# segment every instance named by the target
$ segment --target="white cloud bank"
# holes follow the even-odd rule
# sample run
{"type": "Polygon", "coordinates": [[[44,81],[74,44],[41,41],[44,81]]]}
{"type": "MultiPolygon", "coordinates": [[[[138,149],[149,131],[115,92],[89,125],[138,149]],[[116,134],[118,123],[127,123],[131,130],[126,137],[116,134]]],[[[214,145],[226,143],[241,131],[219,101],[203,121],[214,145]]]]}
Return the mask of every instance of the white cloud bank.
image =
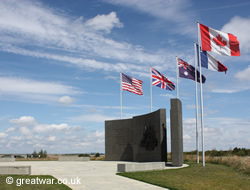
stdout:
{"type": "MultiPolygon", "coordinates": [[[[25,0],[20,3],[16,0],[0,1],[0,50],[3,51],[21,55],[50,59],[60,62],[65,62],[83,69],[99,69],[107,71],[115,71],[120,72],[121,69],[125,69],[125,71],[132,71],[141,73],[143,67],[147,71],[145,63],[162,64],[166,63],[166,52],[161,52],[147,53],[141,48],[137,49],[137,45],[130,44],[125,42],[120,42],[107,37],[113,28],[120,28],[124,26],[117,16],[115,12],[111,12],[108,14],[98,15],[92,18],[87,19],[79,18],[74,18],[60,12],[52,9],[38,2],[25,0]],[[114,60],[106,62],[97,60],[102,58],[114,60]]],[[[172,67],[170,63],[164,67],[172,67]]]]}
{"type": "Polygon", "coordinates": [[[61,96],[64,95],[75,95],[81,93],[82,93],[79,89],[71,86],[66,85],[56,82],[46,82],[23,78],[9,77],[0,77],[0,86],[2,97],[3,98],[9,99],[10,98],[20,100],[24,100],[40,102],[52,102],[56,103],[58,100],[65,103],[70,103],[70,99],[71,101],[73,99],[68,96],[61,96]]]}
{"type": "Polygon", "coordinates": [[[86,21],[86,26],[88,26],[94,29],[95,30],[102,30],[108,33],[110,33],[112,29],[112,28],[116,27],[120,28],[124,26],[123,25],[119,20],[115,12],[111,12],[110,14],[106,15],[98,15],[95,17],[86,21]]]}
{"type": "Polygon", "coordinates": [[[67,105],[72,104],[73,100],[70,96],[63,96],[59,98],[58,101],[60,103],[67,105]]]}
{"type": "Polygon", "coordinates": [[[152,16],[164,21],[165,26],[167,21],[168,31],[176,32],[180,34],[187,35],[194,35],[196,31],[195,27],[195,23],[193,23],[194,12],[190,12],[188,8],[190,6],[191,2],[187,0],[152,0],[118,0],[120,1],[114,0],[106,0],[107,3],[112,3],[118,5],[126,6],[144,13],[146,13],[152,16]],[[185,30],[182,29],[185,28],[185,30]]]}
{"type": "Polygon", "coordinates": [[[102,122],[102,123],[106,120],[111,120],[116,119],[118,118],[108,116],[103,114],[95,113],[91,114],[87,114],[74,117],[68,119],[72,120],[70,121],[83,122],[102,122]]]}
{"type": "Polygon", "coordinates": [[[241,71],[239,71],[239,72],[235,74],[235,78],[241,81],[250,81],[250,64],[245,70],[241,71]]]}
{"type": "Polygon", "coordinates": [[[240,51],[245,53],[249,53],[250,49],[250,38],[249,34],[250,28],[250,18],[244,18],[239,16],[235,16],[226,24],[222,27],[221,31],[225,31],[225,32],[234,34],[236,36],[240,43],[240,51]]]}
{"type": "MultiPolygon", "coordinates": [[[[250,121],[248,119],[228,118],[205,118],[204,136],[205,138],[204,140],[205,150],[210,150],[215,148],[218,150],[228,150],[229,148],[240,147],[245,148],[249,148],[249,144],[250,140],[249,136],[250,128],[249,130],[250,125],[250,121]]],[[[184,150],[196,150],[196,128],[195,119],[191,118],[185,120],[184,118],[183,123],[184,148],[184,150]]],[[[199,128],[199,149],[201,152],[201,141],[200,120],[198,124],[199,128]]]]}
{"type": "Polygon", "coordinates": [[[32,153],[35,149],[37,150],[44,149],[48,151],[48,153],[79,153],[88,152],[94,150],[101,152],[104,152],[104,130],[98,130],[86,131],[82,126],[76,125],[71,125],[66,123],[54,124],[47,124],[39,123],[34,117],[30,116],[22,116],[19,118],[9,119],[10,125],[12,126],[5,130],[5,132],[0,132],[1,151],[5,153],[32,153]]]}
{"type": "Polygon", "coordinates": [[[30,116],[23,116],[17,119],[11,119],[10,122],[11,123],[19,125],[23,125],[28,126],[36,124],[35,118],[30,116]]]}
{"type": "Polygon", "coordinates": [[[70,86],[63,85],[59,83],[53,82],[44,82],[28,79],[21,78],[5,77],[0,77],[0,87],[2,92],[11,93],[9,94],[16,93],[23,93],[42,94],[73,94],[78,93],[76,89],[70,86]]]}
{"type": "Polygon", "coordinates": [[[1,132],[0,133],[0,138],[4,138],[8,136],[8,134],[1,132]]]}
{"type": "MultiPolygon", "coordinates": [[[[23,116],[17,119],[11,119],[13,125],[15,123],[15,131],[7,129],[5,132],[0,132],[0,140],[2,146],[2,150],[9,151],[9,152],[21,150],[28,153],[36,149],[40,149],[42,148],[47,150],[51,153],[60,153],[65,152],[69,153],[76,152],[86,152],[94,150],[104,152],[104,130],[95,130],[89,131],[78,125],[70,125],[66,123],[56,124],[42,124],[38,122],[31,116],[23,116]],[[22,121],[23,121],[25,117],[32,121],[35,125],[31,125],[28,121],[26,127],[22,121]],[[20,146],[18,150],[15,147],[20,146]],[[20,121],[14,123],[12,121],[20,121]]],[[[205,149],[207,150],[216,148],[218,150],[228,150],[229,148],[240,147],[249,148],[248,145],[250,141],[249,132],[250,121],[246,119],[230,118],[205,118],[205,126],[204,130],[205,138],[205,149]]],[[[196,133],[195,118],[187,118],[183,120],[184,151],[188,151],[195,150],[196,146],[195,140],[196,138],[196,133]]],[[[100,117],[96,116],[89,119],[87,114],[86,117],[80,118],[86,122],[99,122],[100,117]]],[[[201,147],[200,122],[199,124],[199,147],[201,147]]],[[[171,147],[169,143],[167,147],[171,147]]]]}

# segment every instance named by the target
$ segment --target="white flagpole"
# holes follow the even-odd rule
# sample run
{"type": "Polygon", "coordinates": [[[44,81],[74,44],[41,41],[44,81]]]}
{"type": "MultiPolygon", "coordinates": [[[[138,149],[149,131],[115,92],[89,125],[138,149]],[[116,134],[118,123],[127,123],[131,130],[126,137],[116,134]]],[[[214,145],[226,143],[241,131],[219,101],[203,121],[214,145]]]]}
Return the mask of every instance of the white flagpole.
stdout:
{"type": "MultiPolygon", "coordinates": [[[[199,61],[200,65],[199,63],[200,73],[200,93],[201,109],[201,125],[202,141],[202,150],[203,164],[203,168],[205,165],[205,159],[204,144],[204,127],[203,112],[203,96],[202,81],[202,76],[201,61],[201,51],[199,48],[199,61]]],[[[200,46],[201,42],[200,37],[200,32],[199,23],[197,23],[198,25],[198,43],[200,46]]]]}
{"type": "Polygon", "coordinates": [[[152,112],[152,76],[151,65],[150,68],[150,112],[152,112]]]}
{"type": "Polygon", "coordinates": [[[122,119],[122,74],[120,71],[120,119],[122,119]]]}
{"type": "Polygon", "coordinates": [[[178,58],[176,55],[176,88],[177,98],[179,98],[179,94],[178,81],[179,75],[178,62],[178,58]]]}
{"type": "Polygon", "coordinates": [[[198,58],[196,44],[194,41],[194,45],[195,61],[195,97],[196,101],[195,101],[196,117],[196,142],[197,158],[197,165],[199,162],[199,144],[198,135],[199,137],[198,128],[198,99],[197,84],[197,64],[198,60],[197,56],[198,58]]]}

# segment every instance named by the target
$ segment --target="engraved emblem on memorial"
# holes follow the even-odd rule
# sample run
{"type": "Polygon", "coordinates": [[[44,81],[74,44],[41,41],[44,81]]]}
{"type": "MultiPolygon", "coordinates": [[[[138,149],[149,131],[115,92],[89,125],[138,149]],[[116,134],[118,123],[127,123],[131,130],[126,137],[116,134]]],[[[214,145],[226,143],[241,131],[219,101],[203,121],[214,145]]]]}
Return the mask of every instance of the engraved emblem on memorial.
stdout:
{"type": "Polygon", "coordinates": [[[154,129],[154,125],[149,124],[151,125],[147,126],[145,126],[145,130],[144,131],[142,140],[140,145],[141,147],[145,147],[147,151],[148,150],[154,150],[154,148],[158,146],[158,141],[156,137],[156,130],[154,129]]]}

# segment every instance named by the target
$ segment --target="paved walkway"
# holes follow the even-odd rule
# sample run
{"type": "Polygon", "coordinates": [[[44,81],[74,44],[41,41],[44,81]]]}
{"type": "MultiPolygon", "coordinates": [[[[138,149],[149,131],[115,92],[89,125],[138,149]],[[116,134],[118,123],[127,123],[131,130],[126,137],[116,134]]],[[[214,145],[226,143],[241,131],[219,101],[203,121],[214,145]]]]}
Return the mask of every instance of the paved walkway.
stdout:
{"type": "Polygon", "coordinates": [[[77,183],[77,177],[81,184],[66,184],[74,190],[109,190],[113,189],[118,190],[167,190],[163,188],[145,183],[120,176],[116,175],[117,169],[117,163],[122,163],[124,162],[102,161],[76,162],[70,162],[48,161],[18,161],[14,162],[1,162],[0,166],[14,165],[16,166],[31,165],[31,175],[51,175],[59,179],[65,180],[66,178],[68,182],[73,182],[77,183]]]}

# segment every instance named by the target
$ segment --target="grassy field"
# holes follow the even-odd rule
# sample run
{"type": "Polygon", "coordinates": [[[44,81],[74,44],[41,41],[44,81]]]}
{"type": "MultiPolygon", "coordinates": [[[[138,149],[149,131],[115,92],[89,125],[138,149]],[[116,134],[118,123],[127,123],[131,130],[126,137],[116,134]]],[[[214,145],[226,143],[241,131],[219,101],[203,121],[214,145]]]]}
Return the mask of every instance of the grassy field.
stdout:
{"type": "Polygon", "coordinates": [[[0,175],[0,189],[5,190],[51,190],[70,190],[72,189],[63,184],[58,184],[58,180],[55,178],[51,176],[47,175],[41,175],[37,176],[31,175],[32,176],[18,175],[0,175]],[[10,176],[13,180],[13,183],[11,184],[7,184],[6,181],[6,179],[8,183],[11,183],[12,182],[10,178],[10,176]],[[39,178],[39,182],[40,184],[37,183],[37,182],[39,178]],[[52,181],[53,179],[53,183],[52,185],[52,181]]]}
{"type": "MultiPolygon", "coordinates": [[[[246,174],[250,174],[250,157],[248,156],[243,156],[245,157],[239,156],[206,156],[205,159],[206,163],[220,164],[228,166],[238,171],[242,172],[246,174]]],[[[184,161],[191,162],[196,162],[197,158],[196,159],[196,155],[188,155],[184,154],[184,161]]],[[[202,156],[200,156],[199,159],[200,162],[202,162],[202,156]]]]}
{"type": "Polygon", "coordinates": [[[117,173],[119,175],[142,181],[153,184],[173,190],[212,190],[210,189],[217,190],[236,190],[234,189],[241,190],[239,189],[245,190],[249,189],[250,185],[250,179],[249,175],[236,171],[229,167],[223,165],[207,163],[205,167],[202,166],[202,164],[188,163],[190,166],[186,168],[179,169],[173,170],[167,170],[144,172],[139,172],[117,173]]]}

